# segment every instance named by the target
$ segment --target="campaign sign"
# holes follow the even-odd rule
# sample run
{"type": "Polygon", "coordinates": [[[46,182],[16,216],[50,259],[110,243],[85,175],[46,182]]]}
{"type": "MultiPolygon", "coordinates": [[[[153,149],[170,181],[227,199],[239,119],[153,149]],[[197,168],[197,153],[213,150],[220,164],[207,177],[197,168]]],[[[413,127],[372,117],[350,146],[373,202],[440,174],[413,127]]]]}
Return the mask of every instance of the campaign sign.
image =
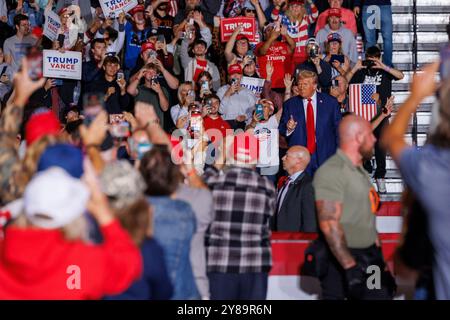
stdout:
{"type": "Polygon", "coordinates": [[[243,29],[240,34],[245,36],[251,41],[255,41],[256,29],[256,22],[254,18],[240,17],[234,18],[225,18],[221,19],[220,27],[221,37],[221,42],[227,42],[230,38],[235,29],[241,24],[243,25],[243,29]]]}
{"type": "Polygon", "coordinates": [[[82,56],[81,52],[69,51],[62,53],[56,50],[43,50],[43,59],[44,77],[51,78],[57,78],[70,79],[81,80],[82,74],[82,56]]]}
{"type": "Polygon", "coordinates": [[[117,16],[122,12],[127,12],[134,8],[138,4],[138,0],[100,0],[100,4],[103,11],[105,17],[109,17],[112,13],[116,16],[117,16]]]}
{"type": "Polygon", "coordinates": [[[259,98],[263,90],[264,83],[265,81],[264,79],[248,77],[244,76],[241,80],[241,87],[244,87],[248,89],[254,93],[259,98]]]}
{"type": "Polygon", "coordinates": [[[45,16],[45,23],[44,27],[43,34],[52,41],[56,40],[58,36],[58,30],[60,29],[61,25],[60,19],[58,15],[54,12],[53,11],[49,11],[45,16]]]}

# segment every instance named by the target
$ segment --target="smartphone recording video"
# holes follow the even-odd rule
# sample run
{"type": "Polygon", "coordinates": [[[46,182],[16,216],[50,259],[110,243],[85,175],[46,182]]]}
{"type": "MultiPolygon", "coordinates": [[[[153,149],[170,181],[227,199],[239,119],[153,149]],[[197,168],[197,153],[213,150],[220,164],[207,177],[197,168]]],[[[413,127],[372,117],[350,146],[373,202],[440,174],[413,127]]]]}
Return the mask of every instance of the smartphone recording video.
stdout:
{"type": "Polygon", "coordinates": [[[259,120],[263,120],[264,118],[263,105],[259,103],[257,105],[256,103],[255,109],[255,113],[257,117],[259,120]]]}

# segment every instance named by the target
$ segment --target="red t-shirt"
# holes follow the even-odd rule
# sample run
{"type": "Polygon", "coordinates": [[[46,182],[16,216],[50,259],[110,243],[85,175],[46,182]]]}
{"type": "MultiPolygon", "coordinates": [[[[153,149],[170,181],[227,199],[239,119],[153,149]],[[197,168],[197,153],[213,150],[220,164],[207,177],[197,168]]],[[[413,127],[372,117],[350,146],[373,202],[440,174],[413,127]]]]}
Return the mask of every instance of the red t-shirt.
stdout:
{"type": "Polygon", "coordinates": [[[261,56],[258,53],[259,49],[264,43],[260,43],[255,47],[255,52],[258,57],[258,61],[261,78],[266,78],[266,65],[268,61],[272,62],[274,70],[272,77],[272,88],[284,88],[284,80],[285,73],[290,73],[291,54],[289,52],[289,46],[284,42],[274,41],[265,55],[261,56]]]}
{"type": "Polygon", "coordinates": [[[208,132],[209,129],[218,129],[221,133],[223,138],[224,137],[226,136],[226,130],[231,128],[227,121],[223,120],[220,116],[216,119],[213,119],[208,116],[206,116],[203,120],[203,124],[204,128],[210,139],[213,143],[215,142],[217,135],[217,133],[208,132]]]}

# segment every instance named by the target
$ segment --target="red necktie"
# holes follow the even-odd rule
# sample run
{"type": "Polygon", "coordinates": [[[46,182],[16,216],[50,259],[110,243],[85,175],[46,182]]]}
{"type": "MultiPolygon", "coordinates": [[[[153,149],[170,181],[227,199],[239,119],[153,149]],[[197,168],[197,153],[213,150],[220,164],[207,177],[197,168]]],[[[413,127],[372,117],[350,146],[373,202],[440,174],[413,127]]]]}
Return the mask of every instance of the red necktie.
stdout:
{"type": "Polygon", "coordinates": [[[315,130],[314,111],[312,103],[312,99],[308,98],[307,111],[307,118],[306,122],[307,136],[307,148],[312,155],[315,152],[316,148],[315,130]]]}

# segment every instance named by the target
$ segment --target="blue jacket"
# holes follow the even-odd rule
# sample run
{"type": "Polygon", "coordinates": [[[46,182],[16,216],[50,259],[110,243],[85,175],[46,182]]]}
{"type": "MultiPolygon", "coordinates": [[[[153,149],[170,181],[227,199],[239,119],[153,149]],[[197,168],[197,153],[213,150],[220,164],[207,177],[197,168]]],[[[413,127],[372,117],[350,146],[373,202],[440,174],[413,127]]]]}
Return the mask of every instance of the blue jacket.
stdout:
{"type": "MultiPolygon", "coordinates": [[[[316,150],[306,171],[312,176],[317,168],[336,152],[339,143],[338,130],[339,123],[342,118],[338,101],[333,97],[324,93],[317,92],[317,103],[316,126],[315,132],[316,134],[316,150]]],[[[297,126],[290,136],[286,137],[289,147],[296,145],[307,146],[307,140],[306,121],[302,97],[296,96],[286,101],[283,106],[283,111],[279,126],[280,134],[286,136],[287,129],[286,126],[291,114],[297,123],[297,126]]]]}
{"type": "Polygon", "coordinates": [[[144,241],[141,246],[141,252],[143,259],[143,263],[144,267],[143,274],[141,279],[133,283],[129,289],[123,293],[115,296],[106,297],[107,300],[167,300],[171,298],[173,292],[173,288],[169,277],[164,258],[164,253],[162,248],[155,239],[149,238],[144,241]]]}
{"type": "Polygon", "coordinates": [[[189,204],[180,200],[174,200],[167,196],[154,196],[148,198],[149,202],[153,207],[154,227],[154,237],[161,245],[164,251],[165,260],[171,281],[174,287],[173,300],[181,300],[200,299],[200,295],[197,288],[194,277],[190,260],[190,255],[191,241],[196,229],[196,220],[194,212],[189,204]]]}

